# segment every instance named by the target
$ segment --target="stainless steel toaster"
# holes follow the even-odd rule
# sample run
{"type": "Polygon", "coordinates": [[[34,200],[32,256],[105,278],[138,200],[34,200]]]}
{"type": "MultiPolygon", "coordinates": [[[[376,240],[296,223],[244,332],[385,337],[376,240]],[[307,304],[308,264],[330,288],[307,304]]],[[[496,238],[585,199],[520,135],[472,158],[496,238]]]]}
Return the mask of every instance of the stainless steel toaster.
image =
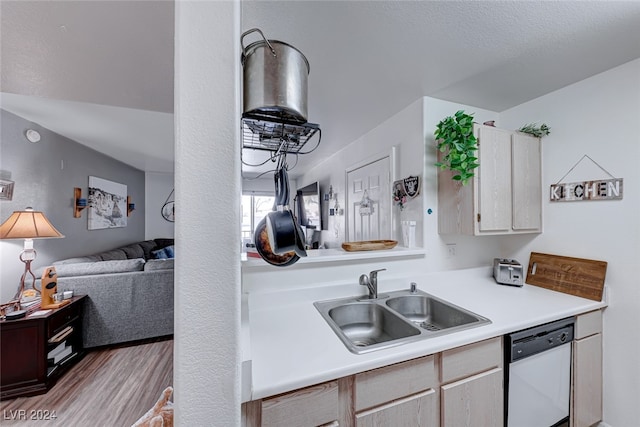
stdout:
{"type": "Polygon", "coordinates": [[[501,284],[515,286],[523,286],[523,269],[521,264],[516,260],[512,259],[494,258],[493,273],[494,278],[498,284],[501,284]]]}

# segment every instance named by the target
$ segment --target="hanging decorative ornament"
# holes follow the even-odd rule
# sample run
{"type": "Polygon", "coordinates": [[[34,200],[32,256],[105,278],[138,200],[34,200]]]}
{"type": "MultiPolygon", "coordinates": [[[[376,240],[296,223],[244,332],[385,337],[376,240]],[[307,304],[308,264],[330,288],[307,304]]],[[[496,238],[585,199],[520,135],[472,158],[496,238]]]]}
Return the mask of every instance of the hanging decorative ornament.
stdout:
{"type": "Polygon", "coordinates": [[[360,200],[359,209],[359,214],[362,216],[369,216],[373,214],[374,212],[374,208],[372,200],[370,199],[368,195],[367,190],[365,190],[361,202],[360,200]]]}
{"type": "Polygon", "coordinates": [[[161,209],[162,217],[166,220],[170,222],[175,222],[175,201],[171,199],[174,193],[174,188],[171,192],[161,209]]]}

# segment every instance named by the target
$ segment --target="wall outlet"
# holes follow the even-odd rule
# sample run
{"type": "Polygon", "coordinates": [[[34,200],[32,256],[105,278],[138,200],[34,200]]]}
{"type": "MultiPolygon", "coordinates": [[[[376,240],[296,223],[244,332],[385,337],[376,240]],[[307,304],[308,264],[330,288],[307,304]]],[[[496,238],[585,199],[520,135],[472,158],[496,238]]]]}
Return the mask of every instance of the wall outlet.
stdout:
{"type": "Polygon", "coordinates": [[[446,259],[454,258],[456,255],[456,244],[454,243],[448,243],[450,244],[446,244],[447,253],[446,257],[448,258],[446,259]]]}

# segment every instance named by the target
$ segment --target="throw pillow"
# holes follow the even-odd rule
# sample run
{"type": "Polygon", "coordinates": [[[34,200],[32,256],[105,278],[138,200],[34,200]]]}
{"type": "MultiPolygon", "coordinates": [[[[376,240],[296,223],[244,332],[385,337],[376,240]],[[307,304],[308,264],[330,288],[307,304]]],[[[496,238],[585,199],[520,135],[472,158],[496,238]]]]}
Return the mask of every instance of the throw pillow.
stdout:
{"type": "Polygon", "coordinates": [[[153,257],[156,259],[162,259],[173,258],[175,257],[174,246],[172,245],[164,248],[153,251],[152,252],[153,257]]]}
{"type": "Polygon", "coordinates": [[[167,253],[167,258],[174,258],[175,256],[175,254],[174,245],[171,245],[164,248],[166,255],[167,253]]]}
{"type": "Polygon", "coordinates": [[[137,243],[135,243],[123,247],[119,249],[125,252],[127,259],[144,258],[145,254],[143,249],[141,245],[137,243]]]}
{"type": "Polygon", "coordinates": [[[166,252],[163,247],[163,249],[152,251],[152,255],[154,259],[167,259],[168,257],[166,252]]]}
{"type": "Polygon", "coordinates": [[[100,253],[99,255],[102,261],[119,260],[126,260],[127,256],[125,252],[121,249],[116,249],[112,250],[100,253]]]}
{"type": "Polygon", "coordinates": [[[153,241],[157,244],[157,249],[159,249],[172,245],[174,245],[174,239],[172,238],[157,238],[153,241]]]}
{"type": "Polygon", "coordinates": [[[157,249],[157,245],[155,241],[151,240],[147,240],[145,241],[139,242],[139,244],[142,248],[144,252],[144,256],[145,260],[147,260],[153,258],[152,251],[156,249],[157,249]]]}

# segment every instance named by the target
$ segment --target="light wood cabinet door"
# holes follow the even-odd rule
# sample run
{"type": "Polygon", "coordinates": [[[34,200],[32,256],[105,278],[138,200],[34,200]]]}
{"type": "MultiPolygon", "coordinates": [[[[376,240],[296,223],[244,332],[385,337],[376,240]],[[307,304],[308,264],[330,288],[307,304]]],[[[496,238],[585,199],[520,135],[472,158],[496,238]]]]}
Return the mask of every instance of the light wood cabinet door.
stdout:
{"type": "Polygon", "coordinates": [[[572,375],[573,379],[572,424],[573,427],[588,427],[602,420],[602,334],[596,334],[573,342],[573,370],[572,375]]]}
{"type": "Polygon", "coordinates": [[[480,216],[477,224],[479,233],[492,232],[507,232],[511,229],[512,221],[512,194],[511,181],[512,161],[511,150],[511,132],[487,126],[478,127],[478,138],[479,142],[478,159],[480,165],[476,170],[476,176],[474,180],[477,194],[477,211],[480,216]]]}
{"type": "Polygon", "coordinates": [[[438,421],[437,412],[437,395],[435,390],[431,389],[426,391],[373,408],[356,414],[356,427],[430,427],[437,426],[438,421]]]}
{"type": "Polygon", "coordinates": [[[542,227],[542,202],[541,179],[541,139],[520,133],[513,133],[511,147],[512,163],[512,174],[511,178],[512,186],[512,230],[517,231],[524,231],[528,230],[539,231],[542,227]]]}
{"type": "Polygon", "coordinates": [[[489,427],[502,426],[504,422],[503,409],[504,394],[503,389],[503,369],[496,368],[441,387],[441,399],[442,427],[489,427]]]}

